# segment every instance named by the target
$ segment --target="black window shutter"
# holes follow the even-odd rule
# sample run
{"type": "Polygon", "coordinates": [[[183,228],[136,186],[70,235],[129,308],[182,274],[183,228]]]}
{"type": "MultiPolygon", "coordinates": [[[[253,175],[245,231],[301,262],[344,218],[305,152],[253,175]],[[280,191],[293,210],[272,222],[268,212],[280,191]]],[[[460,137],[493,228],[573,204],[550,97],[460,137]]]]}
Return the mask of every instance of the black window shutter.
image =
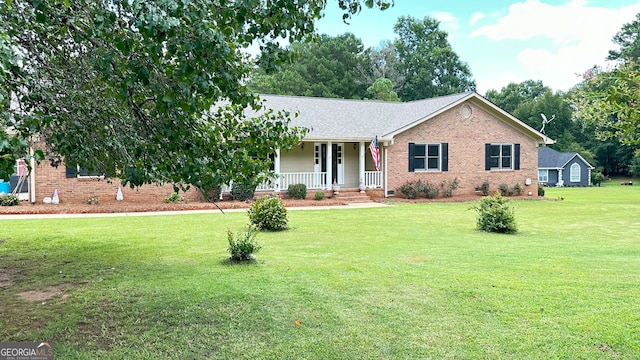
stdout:
{"type": "Polygon", "coordinates": [[[514,144],[514,170],[520,170],[520,144],[514,144]]]}
{"type": "Polygon", "coordinates": [[[76,177],[76,167],[72,167],[66,166],[66,178],[72,178],[76,177]]]}
{"type": "Polygon", "coordinates": [[[441,170],[444,171],[448,171],[448,143],[443,143],[441,144],[442,158],[442,163],[441,170]]]}
{"type": "Polygon", "coordinates": [[[415,172],[414,160],[415,156],[415,143],[409,143],[408,146],[408,171],[411,172],[415,172]]]}
{"type": "Polygon", "coordinates": [[[489,170],[491,169],[490,160],[490,154],[491,144],[487,143],[486,145],[485,143],[485,170],[489,170]]]}

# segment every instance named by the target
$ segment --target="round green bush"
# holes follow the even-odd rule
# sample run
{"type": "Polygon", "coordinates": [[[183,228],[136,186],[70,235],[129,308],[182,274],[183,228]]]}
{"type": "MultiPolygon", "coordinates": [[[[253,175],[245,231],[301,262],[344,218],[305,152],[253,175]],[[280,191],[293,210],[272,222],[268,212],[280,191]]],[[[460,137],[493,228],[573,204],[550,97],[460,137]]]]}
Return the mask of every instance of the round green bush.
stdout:
{"type": "Polygon", "coordinates": [[[305,199],[307,195],[307,188],[305,184],[299,183],[301,184],[294,184],[289,186],[287,192],[289,196],[293,199],[305,199]]]}
{"type": "Polygon", "coordinates": [[[498,192],[492,197],[486,197],[480,200],[478,204],[471,207],[476,210],[478,214],[477,223],[477,228],[482,231],[501,233],[516,233],[517,231],[513,209],[509,206],[508,201],[501,196],[500,192],[498,192]]]}
{"type": "Polygon", "coordinates": [[[240,201],[246,201],[253,198],[255,193],[255,190],[257,186],[254,182],[249,182],[247,183],[234,183],[230,194],[232,199],[240,201]]]}
{"type": "Polygon", "coordinates": [[[314,199],[319,201],[323,199],[324,199],[325,195],[325,193],[321,191],[314,193],[314,199]]]}
{"type": "Polygon", "coordinates": [[[248,215],[251,223],[257,226],[261,230],[279,231],[287,229],[287,211],[281,199],[275,196],[265,196],[255,201],[250,207],[248,211],[248,215]]]}

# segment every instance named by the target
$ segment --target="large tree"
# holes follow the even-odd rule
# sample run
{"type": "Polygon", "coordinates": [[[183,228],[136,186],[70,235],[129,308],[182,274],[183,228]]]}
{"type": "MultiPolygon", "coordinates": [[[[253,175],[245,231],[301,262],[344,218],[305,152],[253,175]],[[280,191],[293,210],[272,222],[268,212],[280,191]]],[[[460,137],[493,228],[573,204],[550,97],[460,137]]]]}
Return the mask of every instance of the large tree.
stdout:
{"type": "MultiPolygon", "coordinates": [[[[168,0],[149,1],[141,0],[47,0],[35,1],[15,0],[0,2],[0,23],[20,56],[21,76],[3,80],[3,86],[15,95],[17,108],[3,109],[3,119],[17,130],[17,138],[26,139],[36,133],[42,135],[49,145],[49,154],[63,156],[68,166],[77,164],[110,177],[117,177],[133,186],[151,182],[165,182],[190,184],[205,188],[234,181],[245,181],[269,170],[268,157],[278,148],[286,149],[294,145],[302,135],[301,130],[288,128],[288,114],[268,112],[251,120],[243,116],[247,108],[260,109],[260,101],[248,91],[245,82],[249,69],[243,50],[257,42],[261,46],[263,62],[276,65],[281,58],[277,40],[284,38],[294,41],[306,40],[314,35],[314,21],[320,17],[327,1],[195,0],[190,1],[168,0]]],[[[345,18],[360,11],[360,0],[338,0],[338,5],[345,10],[345,18]]],[[[387,8],[389,2],[364,0],[363,4],[370,7],[387,8]]]]}
{"type": "MultiPolygon", "coordinates": [[[[290,50],[293,55],[291,62],[282,64],[277,71],[270,71],[262,67],[256,68],[249,84],[250,88],[259,93],[340,98],[363,98],[366,94],[367,84],[363,79],[361,69],[368,67],[368,57],[363,44],[361,40],[350,33],[334,37],[322,34],[315,42],[296,42],[291,44],[290,50]]],[[[260,58],[258,64],[264,63],[260,58]]]]}
{"type": "Polygon", "coordinates": [[[468,65],[460,60],[458,56],[453,50],[447,39],[448,33],[439,29],[440,22],[427,16],[422,20],[418,20],[410,16],[401,16],[393,27],[399,38],[395,41],[395,45],[399,60],[399,69],[405,80],[403,87],[398,94],[403,101],[409,101],[474,90],[476,85],[468,65]]]}
{"type": "Polygon", "coordinates": [[[615,44],[618,45],[619,49],[609,51],[608,60],[637,61],[640,57],[640,13],[637,13],[634,21],[623,25],[620,31],[612,39],[615,44]]]}
{"type": "Polygon", "coordinates": [[[543,82],[541,81],[528,80],[520,83],[511,83],[499,90],[492,89],[488,90],[485,96],[486,98],[506,111],[513,114],[518,107],[525,103],[533,101],[544,94],[549,88],[544,86],[543,82]]]}

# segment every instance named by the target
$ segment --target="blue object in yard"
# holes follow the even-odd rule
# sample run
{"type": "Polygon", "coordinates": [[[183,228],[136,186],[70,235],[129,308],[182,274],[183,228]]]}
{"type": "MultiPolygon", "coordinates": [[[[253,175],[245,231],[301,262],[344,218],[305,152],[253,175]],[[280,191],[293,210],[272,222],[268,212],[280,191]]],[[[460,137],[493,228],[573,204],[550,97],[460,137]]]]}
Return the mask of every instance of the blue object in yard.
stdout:
{"type": "Polygon", "coordinates": [[[10,192],[10,183],[8,182],[4,182],[4,180],[0,180],[0,194],[4,193],[9,194],[10,192]]]}

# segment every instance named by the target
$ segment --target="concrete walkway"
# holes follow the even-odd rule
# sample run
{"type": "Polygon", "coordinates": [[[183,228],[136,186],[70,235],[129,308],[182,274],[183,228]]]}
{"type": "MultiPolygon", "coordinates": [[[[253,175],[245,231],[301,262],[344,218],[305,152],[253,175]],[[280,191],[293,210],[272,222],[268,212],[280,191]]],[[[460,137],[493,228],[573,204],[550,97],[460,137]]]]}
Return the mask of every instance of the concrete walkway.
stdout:
{"type": "MultiPolygon", "coordinates": [[[[199,214],[212,213],[223,214],[217,209],[208,209],[206,210],[190,210],[168,211],[142,212],[101,213],[86,213],[64,214],[0,214],[0,220],[38,219],[80,218],[118,217],[129,216],[150,216],[173,215],[199,214]]],[[[324,206],[289,207],[287,211],[310,210],[346,209],[385,207],[390,205],[374,202],[368,202],[366,203],[353,203],[346,205],[324,206]]],[[[225,213],[230,212],[244,212],[248,210],[246,207],[241,209],[223,209],[225,213]]]]}

